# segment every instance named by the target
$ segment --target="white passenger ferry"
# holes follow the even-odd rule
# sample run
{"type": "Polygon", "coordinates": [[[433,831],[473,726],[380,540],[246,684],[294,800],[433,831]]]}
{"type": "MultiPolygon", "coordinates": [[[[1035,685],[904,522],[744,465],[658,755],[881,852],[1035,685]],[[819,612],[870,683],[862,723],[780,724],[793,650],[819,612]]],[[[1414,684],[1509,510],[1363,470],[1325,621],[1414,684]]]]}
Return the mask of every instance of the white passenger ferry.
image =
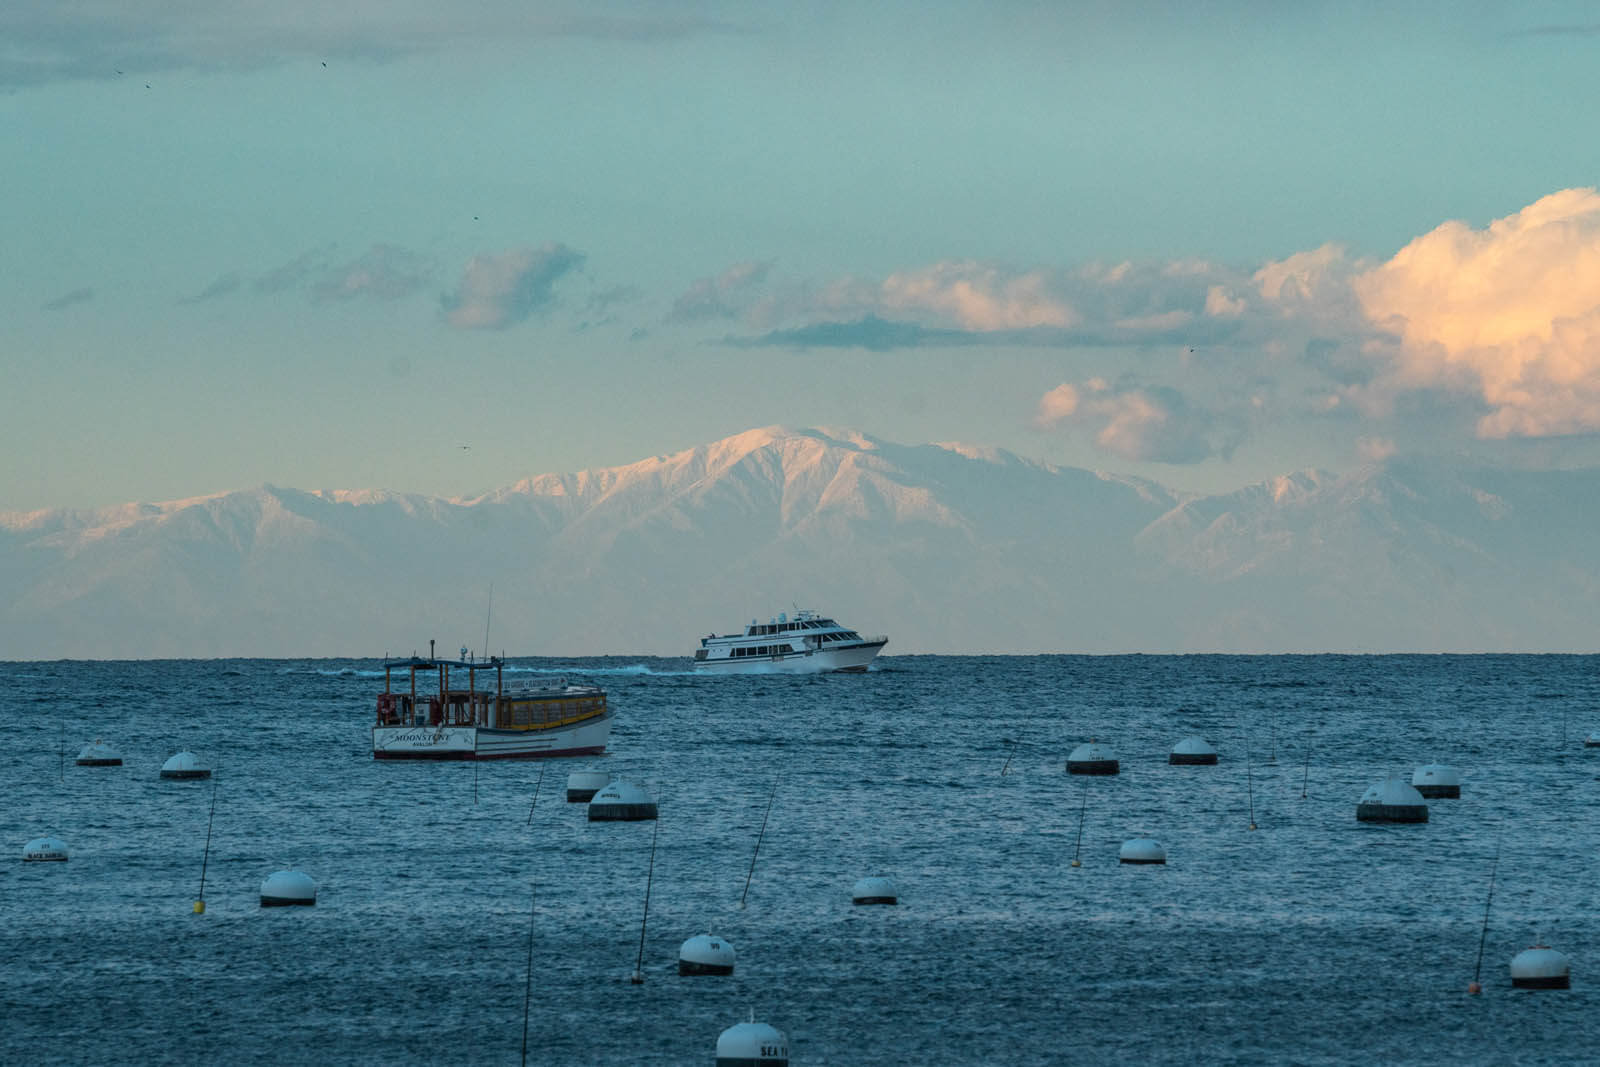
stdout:
{"type": "Polygon", "coordinates": [[[803,673],[864,671],[889,640],[884,635],[863,635],[804,609],[791,619],[784,613],[764,624],[753,620],[741,634],[720,636],[713,634],[703,637],[693,657],[696,671],[734,673],[803,673]]]}

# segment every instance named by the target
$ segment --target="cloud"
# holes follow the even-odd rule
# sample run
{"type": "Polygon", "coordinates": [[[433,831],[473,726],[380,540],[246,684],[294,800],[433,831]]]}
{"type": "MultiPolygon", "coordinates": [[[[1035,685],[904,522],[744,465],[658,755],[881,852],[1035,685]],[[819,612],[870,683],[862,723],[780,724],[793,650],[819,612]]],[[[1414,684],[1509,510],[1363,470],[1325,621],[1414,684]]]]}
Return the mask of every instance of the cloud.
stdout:
{"type": "Polygon", "coordinates": [[[1486,408],[1475,429],[1484,438],[1552,436],[1600,431],[1600,194],[1587,188],[1555,192],[1479,231],[1459,221],[1448,222],[1413,240],[1390,260],[1354,278],[1351,286],[1370,322],[1393,340],[1370,346],[1373,357],[1387,364],[1378,384],[1392,391],[1434,389],[1473,394],[1486,408]]]}
{"type": "Polygon", "coordinates": [[[1100,379],[1092,379],[1080,387],[1064,383],[1047,392],[1039,401],[1035,422],[1044,429],[1061,423],[1086,427],[1100,451],[1128,460],[1180,464],[1197,463],[1217,455],[1228,459],[1245,437],[1245,423],[1236,417],[1192,407],[1180,391],[1164,386],[1113,386],[1100,379]]]}
{"type": "Polygon", "coordinates": [[[902,348],[945,346],[965,346],[980,343],[994,343],[993,339],[983,340],[968,331],[936,329],[911,323],[888,321],[871,314],[850,322],[820,322],[792,329],[775,330],[756,337],[729,336],[723,342],[738,347],[847,348],[860,348],[879,352],[902,348]]]}
{"type": "Polygon", "coordinates": [[[1397,446],[1393,440],[1385,437],[1360,436],[1355,440],[1357,455],[1365,462],[1381,462],[1395,455],[1397,451],[1397,446]]]}
{"type": "Polygon", "coordinates": [[[230,272],[221,276],[194,295],[182,298],[178,302],[182,304],[195,304],[229,295],[238,290],[242,283],[241,277],[238,272],[230,272]]]}
{"type": "Polygon", "coordinates": [[[385,244],[375,244],[359,258],[331,268],[311,286],[311,297],[316,300],[348,300],[363,296],[381,300],[396,300],[416,292],[432,277],[432,267],[425,258],[401,247],[385,244]]]}
{"type": "Polygon", "coordinates": [[[250,69],[293,60],[332,57],[373,60],[494,42],[577,38],[630,45],[646,45],[707,35],[746,32],[742,25],[683,11],[642,12],[622,1],[573,6],[566,12],[516,0],[466,0],[445,10],[421,0],[398,0],[380,5],[326,3],[319,0],[225,0],[199,5],[180,0],[87,0],[82,3],[0,4],[0,86],[32,85],[65,79],[105,78],[179,69],[250,69]]]}
{"type": "Polygon", "coordinates": [[[48,301],[41,305],[42,309],[48,311],[57,311],[90,301],[95,297],[95,291],[91,288],[80,288],[48,301]]]}
{"type": "MultiPolygon", "coordinates": [[[[1198,261],[1144,264],[1088,265],[1072,269],[1018,269],[981,261],[951,260],[895,272],[878,281],[850,276],[820,282],[781,283],[756,292],[727,286],[718,291],[717,315],[742,317],[748,325],[771,327],[762,333],[723,340],[745,346],[904,348],[926,346],[1126,347],[1215,345],[1228,342],[1248,329],[1245,300],[1228,294],[1252,288],[1248,274],[1198,261]]],[[[690,292],[710,295],[709,278],[690,292]]],[[[1265,314],[1257,297],[1257,318],[1265,314]]]]}
{"type": "Polygon", "coordinates": [[[697,279],[675,302],[668,321],[683,322],[737,318],[745,311],[745,297],[765,280],[775,260],[741,262],[735,264],[717,276],[697,279]]]}
{"type": "Polygon", "coordinates": [[[581,267],[586,256],[562,244],[551,242],[536,248],[517,248],[495,255],[480,255],[469,261],[455,293],[443,298],[442,309],[451,326],[467,329],[504,329],[551,305],[555,300],[553,287],[561,277],[581,267]]]}
{"type": "Polygon", "coordinates": [[[329,270],[329,261],[335,246],[330,244],[309,250],[294,259],[259,276],[252,282],[252,287],[257,293],[270,294],[281,292],[301,286],[314,274],[329,270]]]}

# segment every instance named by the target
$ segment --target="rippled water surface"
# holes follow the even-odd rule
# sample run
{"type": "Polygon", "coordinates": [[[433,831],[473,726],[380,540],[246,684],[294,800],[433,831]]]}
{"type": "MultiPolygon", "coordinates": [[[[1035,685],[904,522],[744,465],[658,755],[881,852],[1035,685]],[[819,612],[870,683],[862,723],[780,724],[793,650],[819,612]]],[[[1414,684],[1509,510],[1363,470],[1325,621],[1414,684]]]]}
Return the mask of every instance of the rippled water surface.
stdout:
{"type": "Polygon", "coordinates": [[[607,686],[617,717],[608,757],[550,762],[529,818],[540,763],[375,764],[366,735],[382,673],[368,660],[0,664],[5,831],[0,859],[0,1062],[516,1063],[520,1058],[532,893],[533,975],[529,1063],[711,1063],[719,1031],[751,1015],[787,1031],[794,1064],[1580,1062],[1596,1055],[1600,928],[1595,917],[1600,751],[1582,743],[1600,724],[1599,657],[1150,657],[888,657],[861,676],[697,678],[682,660],[522,660],[519,671],[590,679],[607,686]],[[642,985],[631,985],[654,824],[587,824],[583,805],[563,803],[566,773],[594,763],[647,787],[661,803],[642,985]],[[1358,825],[1355,801],[1376,779],[1439,760],[1465,773],[1462,799],[1433,801],[1426,826],[1358,825]],[[1537,938],[1568,953],[1575,971],[1570,992],[1513,992],[1506,962],[1537,938]],[[216,767],[217,803],[202,916],[194,916],[212,785],[159,780],[161,761],[187,747],[216,767]],[[678,978],[677,946],[703,931],[726,937],[739,951],[733,978],[678,978]],[[261,879],[292,865],[319,882],[316,908],[260,909],[261,879]],[[1121,756],[1120,776],[1091,780],[1062,773],[1066,752],[1093,735],[1121,756]],[[900,907],[852,908],[852,882],[882,872],[898,881],[900,907]],[[1215,768],[1168,767],[1172,743],[1200,732],[1223,753],[1215,768]],[[1483,965],[1485,995],[1467,997],[1495,850],[1501,851],[1483,965]],[[1134,836],[1158,837],[1170,855],[1166,867],[1119,866],[1118,846],[1134,836]],[[23,842],[50,833],[69,844],[68,864],[22,864],[23,842]],[[124,768],[76,768],[71,757],[98,736],[123,752],[124,768]],[[777,791],[745,908],[738,907],[769,793],[777,791]]]}

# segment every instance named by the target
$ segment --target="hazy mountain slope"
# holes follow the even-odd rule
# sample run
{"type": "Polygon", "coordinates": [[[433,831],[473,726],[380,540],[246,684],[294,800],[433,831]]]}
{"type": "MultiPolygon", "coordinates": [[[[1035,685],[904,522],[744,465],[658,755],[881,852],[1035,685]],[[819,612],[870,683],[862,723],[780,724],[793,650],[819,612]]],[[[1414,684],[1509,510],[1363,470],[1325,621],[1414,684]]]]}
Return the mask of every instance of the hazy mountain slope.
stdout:
{"type": "Polygon", "coordinates": [[[1585,649],[1600,640],[1592,610],[1600,560],[1589,533],[1600,518],[1600,471],[1506,473],[1442,463],[1393,463],[1341,476],[1307,471],[1213,497],[1183,498],[1155,484],[1040,464],[997,449],[887,443],[853,431],[761,429],[618,468],[530,478],[475,499],[447,500],[375,490],[312,493],[271,487],[159,504],[132,504],[100,510],[0,514],[0,633],[7,658],[377,654],[481,644],[493,584],[491,649],[543,654],[628,653],[687,654],[699,635],[797,606],[821,609],[863,629],[888,631],[893,651],[975,651],[1585,649]]]}

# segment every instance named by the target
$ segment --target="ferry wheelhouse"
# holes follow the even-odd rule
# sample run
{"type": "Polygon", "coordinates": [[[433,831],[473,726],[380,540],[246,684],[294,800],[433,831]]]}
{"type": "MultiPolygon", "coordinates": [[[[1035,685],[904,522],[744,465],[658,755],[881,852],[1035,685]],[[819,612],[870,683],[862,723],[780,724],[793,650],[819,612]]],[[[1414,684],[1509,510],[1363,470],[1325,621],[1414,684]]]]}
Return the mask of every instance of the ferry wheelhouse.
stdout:
{"type": "Polygon", "coordinates": [[[803,609],[791,619],[784,613],[764,624],[753,620],[741,634],[720,636],[712,634],[702,638],[693,658],[696,671],[735,673],[803,673],[864,671],[889,640],[885,635],[865,635],[803,609]]]}
{"type": "Polygon", "coordinates": [[[377,718],[371,732],[374,759],[439,760],[527,759],[601,754],[606,747],[612,722],[605,691],[596,685],[568,684],[565,679],[546,685],[506,685],[503,661],[494,656],[486,660],[443,660],[430,657],[384,662],[385,685],[377,700],[377,718]]]}

